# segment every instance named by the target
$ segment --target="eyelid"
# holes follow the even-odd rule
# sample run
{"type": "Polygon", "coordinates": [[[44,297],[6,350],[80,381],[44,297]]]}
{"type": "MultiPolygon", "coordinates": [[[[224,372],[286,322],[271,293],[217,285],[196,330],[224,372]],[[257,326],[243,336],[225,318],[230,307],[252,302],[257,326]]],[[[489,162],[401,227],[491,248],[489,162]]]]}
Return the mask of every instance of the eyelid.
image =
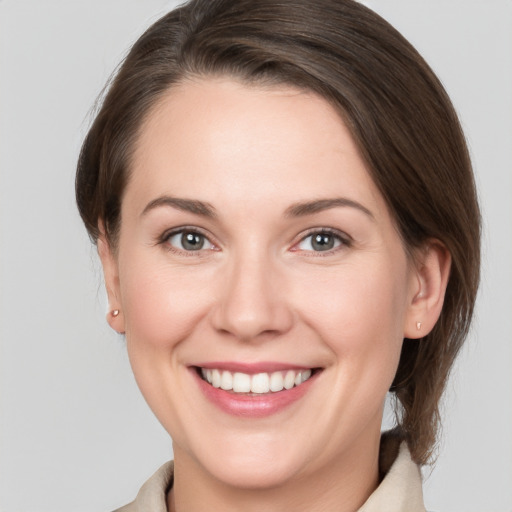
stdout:
{"type": "MultiPolygon", "coordinates": [[[[171,228],[163,232],[157,240],[158,244],[163,245],[167,244],[167,249],[173,252],[190,256],[199,256],[208,251],[220,250],[219,244],[214,241],[212,235],[206,230],[197,226],[191,225],[184,225],[171,228]],[[182,250],[167,243],[169,238],[183,232],[187,232],[196,233],[205,237],[208,242],[214,247],[195,251],[190,251],[182,250]]],[[[353,239],[346,233],[337,229],[329,227],[314,227],[307,230],[299,235],[293,243],[289,250],[293,252],[298,252],[311,253],[317,256],[328,255],[343,249],[352,245],[353,239]],[[326,233],[334,236],[340,240],[340,245],[329,250],[323,251],[316,251],[300,250],[297,246],[307,238],[317,233],[326,233]]]]}
{"type": "Polygon", "coordinates": [[[349,235],[342,231],[329,227],[315,227],[307,230],[299,235],[298,240],[294,242],[290,250],[293,252],[298,252],[311,253],[317,256],[328,255],[343,249],[352,245],[353,239],[349,235]],[[329,250],[323,251],[316,251],[300,250],[297,246],[306,239],[311,236],[320,233],[324,233],[332,235],[336,237],[341,241],[340,245],[329,250]]]}
{"type": "Polygon", "coordinates": [[[167,250],[188,256],[198,256],[202,254],[206,251],[219,250],[218,244],[212,240],[213,236],[205,230],[199,227],[191,225],[186,225],[182,226],[179,226],[166,230],[158,239],[157,243],[163,245],[167,244],[167,250]],[[214,248],[200,249],[196,251],[188,251],[180,249],[167,243],[171,237],[184,232],[195,233],[204,237],[214,248]]]}

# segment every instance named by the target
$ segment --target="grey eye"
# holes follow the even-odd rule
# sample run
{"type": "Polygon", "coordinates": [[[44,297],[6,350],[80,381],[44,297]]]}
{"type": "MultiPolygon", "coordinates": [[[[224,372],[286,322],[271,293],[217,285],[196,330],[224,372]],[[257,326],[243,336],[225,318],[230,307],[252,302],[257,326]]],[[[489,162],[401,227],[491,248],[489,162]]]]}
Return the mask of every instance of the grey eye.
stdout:
{"type": "Polygon", "coordinates": [[[205,236],[200,233],[193,231],[182,231],[172,234],[168,239],[168,243],[172,246],[183,251],[199,251],[203,249],[210,249],[214,247],[205,236]]]}
{"type": "Polygon", "coordinates": [[[313,233],[307,236],[298,244],[298,249],[306,251],[313,251],[317,252],[328,251],[337,247],[341,245],[342,241],[341,241],[340,237],[330,232],[321,231],[319,232],[313,233]]]}

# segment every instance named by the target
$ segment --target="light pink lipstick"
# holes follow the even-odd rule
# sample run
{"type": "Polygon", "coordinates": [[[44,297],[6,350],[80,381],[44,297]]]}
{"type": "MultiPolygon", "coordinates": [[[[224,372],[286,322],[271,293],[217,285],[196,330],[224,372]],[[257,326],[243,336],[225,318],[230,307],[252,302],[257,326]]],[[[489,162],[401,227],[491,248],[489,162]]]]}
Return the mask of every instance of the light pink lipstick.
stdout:
{"type": "Polygon", "coordinates": [[[320,373],[320,369],[272,362],[260,363],[211,362],[189,367],[205,398],[226,413],[237,416],[256,418],[268,416],[279,412],[297,401],[307,393],[320,373]],[[254,393],[255,379],[262,382],[263,389],[254,393]],[[219,382],[219,373],[223,374],[222,388],[219,382]],[[214,376],[212,380],[212,371],[214,376]]]}

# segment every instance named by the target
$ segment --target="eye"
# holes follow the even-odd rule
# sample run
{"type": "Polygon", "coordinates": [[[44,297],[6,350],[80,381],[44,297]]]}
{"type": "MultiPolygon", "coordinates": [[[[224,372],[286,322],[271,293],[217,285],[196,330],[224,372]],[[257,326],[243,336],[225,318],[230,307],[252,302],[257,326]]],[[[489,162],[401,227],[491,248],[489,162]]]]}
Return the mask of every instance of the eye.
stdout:
{"type": "Polygon", "coordinates": [[[189,230],[182,229],[182,230],[171,233],[167,236],[165,240],[171,247],[180,251],[189,252],[214,249],[215,247],[204,234],[188,229],[189,230]]]}
{"type": "Polygon", "coordinates": [[[339,235],[330,231],[324,230],[319,230],[311,233],[303,238],[296,246],[298,250],[304,251],[325,252],[335,249],[343,244],[348,245],[348,242],[339,235]]]}

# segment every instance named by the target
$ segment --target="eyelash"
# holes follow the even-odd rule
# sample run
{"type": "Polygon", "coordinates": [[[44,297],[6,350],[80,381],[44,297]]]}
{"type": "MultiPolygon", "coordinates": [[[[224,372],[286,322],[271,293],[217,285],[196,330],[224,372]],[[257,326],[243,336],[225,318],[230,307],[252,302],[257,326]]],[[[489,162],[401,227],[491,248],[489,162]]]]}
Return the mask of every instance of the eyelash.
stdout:
{"type": "Polygon", "coordinates": [[[296,247],[314,235],[328,235],[334,237],[339,242],[338,245],[328,250],[322,251],[305,250],[303,252],[307,253],[309,257],[322,257],[331,255],[352,245],[352,239],[346,234],[332,228],[313,228],[301,236],[300,240],[294,244],[291,250],[295,252],[302,251],[296,247]]]}
{"type": "Polygon", "coordinates": [[[217,246],[211,241],[209,236],[201,230],[196,227],[183,226],[165,232],[159,239],[158,243],[165,246],[166,250],[181,255],[189,257],[200,257],[205,255],[205,249],[200,249],[195,251],[180,249],[170,244],[169,241],[173,236],[187,234],[198,235],[204,238],[205,242],[215,247],[217,246]]]}
{"type": "MultiPolygon", "coordinates": [[[[298,242],[295,243],[290,250],[293,252],[297,252],[301,251],[306,253],[310,256],[319,257],[327,256],[352,245],[352,239],[344,233],[332,228],[313,228],[301,236],[298,242]],[[334,247],[324,251],[302,250],[296,247],[314,235],[328,235],[334,237],[339,244],[334,247]]],[[[205,242],[211,244],[214,248],[216,245],[210,239],[208,235],[196,227],[183,226],[165,232],[160,238],[158,243],[165,246],[168,251],[182,255],[199,257],[204,255],[205,249],[194,250],[188,250],[180,249],[170,244],[169,240],[174,236],[186,233],[200,236],[204,238],[205,242]]]]}

